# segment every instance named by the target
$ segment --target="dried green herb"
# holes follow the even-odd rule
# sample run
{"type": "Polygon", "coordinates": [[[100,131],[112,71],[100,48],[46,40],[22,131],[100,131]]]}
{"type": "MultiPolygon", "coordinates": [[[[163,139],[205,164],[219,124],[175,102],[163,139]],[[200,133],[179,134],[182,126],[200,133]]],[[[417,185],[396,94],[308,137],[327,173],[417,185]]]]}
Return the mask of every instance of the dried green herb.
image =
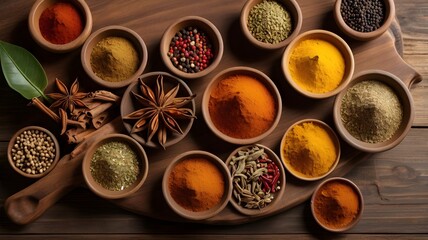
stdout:
{"type": "Polygon", "coordinates": [[[403,116],[403,109],[400,101],[394,90],[382,82],[376,81],[363,81],[348,89],[342,100],[341,109],[341,119],[345,127],[351,135],[360,140],[369,143],[377,143],[389,140],[396,132],[399,128],[401,124],[403,116]]]}
{"type": "Polygon", "coordinates": [[[286,39],[290,34],[292,30],[292,23],[290,15],[288,11],[281,4],[276,1],[266,0],[262,2],[255,5],[250,11],[248,18],[247,26],[252,35],[258,40],[262,42],[274,44],[278,43],[286,39]]]}
{"type": "Polygon", "coordinates": [[[30,99],[41,96],[46,99],[44,92],[48,82],[45,72],[41,65],[38,61],[30,52],[23,48],[0,40],[0,60],[2,69],[4,76],[10,87],[27,99],[30,99]]]}
{"type": "Polygon", "coordinates": [[[137,154],[135,152],[129,145],[124,142],[120,142],[112,141],[114,142],[109,142],[102,145],[97,148],[91,160],[90,166],[91,174],[96,182],[97,182],[105,188],[114,191],[119,191],[125,189],[134,183],[137,179],[140,169],[139,162],[137,158],[137,154]]]}

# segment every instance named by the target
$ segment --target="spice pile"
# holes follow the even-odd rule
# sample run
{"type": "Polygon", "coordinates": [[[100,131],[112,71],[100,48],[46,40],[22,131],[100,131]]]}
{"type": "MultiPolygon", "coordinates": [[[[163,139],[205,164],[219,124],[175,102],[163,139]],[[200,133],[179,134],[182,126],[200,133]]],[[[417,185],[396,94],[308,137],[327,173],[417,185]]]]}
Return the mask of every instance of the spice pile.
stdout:
{"type": "Polygon", "coordinates": [[[378,143],[387,141],[395,134],[400,127],[403,116],[403,107],[398,97],[392,88],[381,82],[374,80],[372,81],[364,81],[356,84],[352,87],[348,89],[343,98],[340,111],[343,124],[350,134],[359,140],[369,143],[378,143]]]}
{"type": "Polygon", "coordinates": [[[57,2],[43,11],[39,19],[39,25],[40,31],[43,37],[48,41],[54,44],[65,44],[70,42],[74,40],[82,33],[83,29],[83,22],[82,18],[80,14],[73,4],[66,2],[57,2]]]}
{"type": "Polygon", "coordinates": [[[16,138],[13,147],[11,151],[12,157],[14,164],[17,168],[28,174],[41,174],[45,172],[50,167],[54,160],[56,156],[55,143],[48,134],[42,131],[31,129],[24,131],[16,138]]]}
{"type": "Polygon", "coordinates": [[[106,81],[113,82],[119,82],[130,78],[138,69],[140,62],[138,54],[134,46],[129,40],[122,37],[106,37],[97,43],[91,52],[90,61],[92,70],[97,76],[106,81]]]}
{"type": "Polygon", "coordinates": [[[220,81],[212,92],[209,101],[209,113],[214,124],[219,131],[231,137],[242,139],[257,137],[267,131],[272,125],[276,116],[277,105],[273,96],[266,86],[257,79],[246,75],[233,75],[220,81]]]}
{"type": "Polygon", "coordinates": [[[340,51],[331,43],[320,39],[307,39],[297,44],[292,51],[291,54],[288,67],[290,71],[292,79],[298,86],[309,92],[316,93],[326,93],[332,91],[338,87],[342,81],[345,71],[345,61],[340,51]]]}
{"type": "Polygon", "coordinates": [[[251,8],[248,18],[247,26],[251,34],[258,40],[266,43],[275,44],[283,41],[288,38],[293,28],[290,15],[283,5],[276,1],[272,0],[264,0],[251,8]]]}
{"type": "Polygon", "coordinates": [[[236,156],[233,156],[228,166],[232,176],[233,188],[233,196],[239,205],[249,209],[264,208],[272,202],[274,198],[274,193],[280,190],[280,183],[279,179],[281,174],[278,167],[274,161],[270,159],[268,155],[264,152],[264,149],[257,146],[252,147],[238,152],[236,156]]]}
{"type": "Polygon", "coordinates": [[[213,47],[209,38],[206,33],[195,27],[187,27],[182,29],[172,38],[168,52],[168,56],[175,67],[181,71],[188,73],[196,73],[201,71],[205,69],[210,65],[214,58],[214,52],[213,47]]]}
{"type": "Polygon", "coordinates": [[[330,228],[339,229],[348,226],[355,220],[360,210],[360,203],[357,192],[347,182],[332,180],[323,185],[315,194],[313,204],[315,216],[322,224],[330,228]]]}
{"type": "Polygon", "coordinates": [[[353,29],[360,32],[371,32],[379,28],[383,24],[385,16],[385,8],[383,0],[343,0],[340,9],[342,17],[347,25],[353,29]]]}
{"type": "Polygon", "coordinates": [[[282,146],[283,156],[283,161],[295,175],[301,176],[307,178],[312,178],[322,176],[328,172],[331,169],[335,162],[337,157],[338,151],[335,146],[333,138],[329,133],[322,125],[315,122],[304,122],[293,126],[293,128],[288,131],[285,137],[284,145],[282,146]]]}
{"type": "Polygon", "coordinates": [[[188,210],[196,212],[206,211],[219,204],[224,194],[225,188],[225,180],[222,173],[213,162],[207,159],[201,158],[188,158],[180,161],[173,169],[168,179],[168,187],[172,197],[179,205],[188,210]]]}
{"type": "Polygon", "coordinates": [[[140,164],[138,160],[136,152],[125,142],[120,142],[112,141],[99,146],[94,153],[91,160],[90,167],[91,174],[96,182],[106,189],[113,191],[118,191],[126,189],[136,181],[140,171],[140,164]]]}

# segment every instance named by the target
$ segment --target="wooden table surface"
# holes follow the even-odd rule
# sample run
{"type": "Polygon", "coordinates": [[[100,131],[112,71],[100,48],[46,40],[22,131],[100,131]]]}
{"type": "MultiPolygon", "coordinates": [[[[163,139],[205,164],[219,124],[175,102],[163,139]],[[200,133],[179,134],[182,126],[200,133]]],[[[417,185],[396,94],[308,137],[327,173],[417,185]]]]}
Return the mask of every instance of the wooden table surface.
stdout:
{"type": "MultiPolygon", "coordinates": [[[[232,226],[213,226],[197,224],[167,222],[141,216],[125,211],[110,203],[97,197],[88,190],[83,188],[73,190],[51,208],[40,218],[34,222],[25,226],[17,226],[9,220],[4,211],[3,206],[5,199],[34,182],[24,178],[12,171],[7,161],[6,150],[9,139],[13,133],[24,126],[34,124],[51,128],[52,123],[36,109],[26,107],[28,101],[9,88],[3,77],[0,77],[0,170],[0,239],[76,239],[80,238],[91,239],[180,238],[184,233],[187,237],[212,239],[222,237],[227,239],[292,237],[299,239],[324,238],[383,238],[428,239],[428,80],[428,2],[424,0],[396,0],[397,19],[401,26],[404,47],[403,58],[422,75],[423,81],[410,88],[415,102],[416,116],[413,126],[405,140],[397,147],[389,151],[374,155],[359,165],[345,177],[351,179],[360,187],[365,199],[365,211],[361,220],[356,226],[345,234],[334,234],[326,232],[317,225],[311,215],[308,201],[286,212],[247,224],[232,226]]],[[[48,54],[35,45],[28,32],[27,17],[33,1],[26,0],[2,0],[0,11],[0,40],[8,41],[24,47],[41,59],[42,65],[48,67],[49,78],[57,76],[69,78],[75,71],[80,71],[79,50],[66,55],[48,54]],[[54,60],[70,65],[70,73],[55,68],[54,60]]],[[[106,25],[117,24],[131,27],[138,24],[130,15],[116,13],[114,4],[106,0],[88,1],[94,16],[94,30],[106,25]],[[107,14],[102,9],[108,9],[109,21],[97,22],[96,17],[107,14]]],[[[156,9],[156,4],[147,4],[154,12],[169,11],[165,9],[156,9]]],[[[123,5],[136,1],[118,1],[123,5]]],[[[175,12],[169,10],[173,20],[175,12]]],[[[181,6],[177,11],[183,10],[187,6],[181,6]]],[[[130,9],[133,14],[138,13],[130,9]]]]}

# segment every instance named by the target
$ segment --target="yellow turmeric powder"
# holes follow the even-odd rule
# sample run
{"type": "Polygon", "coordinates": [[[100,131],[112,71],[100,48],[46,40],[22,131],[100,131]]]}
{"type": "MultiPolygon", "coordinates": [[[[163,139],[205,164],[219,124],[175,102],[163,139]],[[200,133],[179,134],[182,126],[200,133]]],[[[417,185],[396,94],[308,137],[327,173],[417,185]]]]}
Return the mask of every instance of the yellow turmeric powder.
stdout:
{"type": "Polygon", "coordinates": [[[329,92],[337,88],[343,79],[345,70],[345,61],[340,51],[332,44],[327,41],[319,39],[307,39],[297,44],[297,46],[292,50],[289,62],[289,68],[292,78],[298,86],[312,93],[324,93],[329,92]]]}
{"type": "Polygon", "coordinates": [[[266,86],[258,80],[252,77],[245,75],[234,75],[220,81],[211,94],[209,102],[209,112],[214,125],[223,133],[231,137],[243,139],[256,137],[268,130],[272,125],[276,116],[276,101],[266,86]]]}
{"type": "Polygon", "coordinates": [[[327,173],[333,165],[337,157],[338,152],[331,136],[323,126],[315,122],[304,122],[294,126],[286,135],[284,144],[282,148],[284,158],[283,160],[288,167],[298,176],[309,178],[318,177],[327,173]]]}
{"type": "Polygon", "coordinates": [[[169,189],[173,198],[179,205],[188,210],[196,212],[205,211],[210,209],[220,203],[225,190],[225,180],[223,175],[219,169],[209,160],[202,158],[191,158],[180,161],[174,168],[168,180],[169,185],[169,189]]]}

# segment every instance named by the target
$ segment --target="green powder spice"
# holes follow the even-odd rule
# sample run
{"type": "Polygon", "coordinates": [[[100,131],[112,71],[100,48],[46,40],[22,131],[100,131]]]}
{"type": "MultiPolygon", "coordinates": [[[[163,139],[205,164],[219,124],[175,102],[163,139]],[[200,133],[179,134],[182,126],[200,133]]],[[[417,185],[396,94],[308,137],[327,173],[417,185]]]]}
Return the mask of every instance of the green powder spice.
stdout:
{"type": "Polygon", "coordinates": [[[135,152],[127,143],[113,141],[104,144],[97,148],[92,158],[90,165],[90,170],[94,180],[108,190],[117,191],[125,189],[131,185],[136,181],[140,171],[139,162],[137,158],[137,154],[135,152]]]}
{"type": "Polygon", "coordinates": [[[258,40],[262,42],[274,44],[278,43],[288,38],[292,30],[292,24],[290,15],[288,11],[281,4],[276,1],[266,0],[262,2],[257,4],[251,9],[248,17],[248,21],[247,26],[252,35],[258,40]]]}
{"type": "Polygon", "coordinates": [[[133,45],[129,40],[121,37],[106,37],[96,44],[92,51],[90,61],[92,70],[97,76],[106,81],[113,82],[119,82],[127,79],[133,75],[137,71],[140,62],[138,54],[133,45]]]}
{"type": "Polygon", "coordinates": [[[351,135],[360,140],[369,143],[377,143],[384,142],[392,138],[399,128],[401,124],[403,116],[403,108],[398,97],[392,89],[384,83],[377,81],[362,81],[349,89],[343,97],[340,111],[341,113],[341,119],[345,127],[351,135]]]}

